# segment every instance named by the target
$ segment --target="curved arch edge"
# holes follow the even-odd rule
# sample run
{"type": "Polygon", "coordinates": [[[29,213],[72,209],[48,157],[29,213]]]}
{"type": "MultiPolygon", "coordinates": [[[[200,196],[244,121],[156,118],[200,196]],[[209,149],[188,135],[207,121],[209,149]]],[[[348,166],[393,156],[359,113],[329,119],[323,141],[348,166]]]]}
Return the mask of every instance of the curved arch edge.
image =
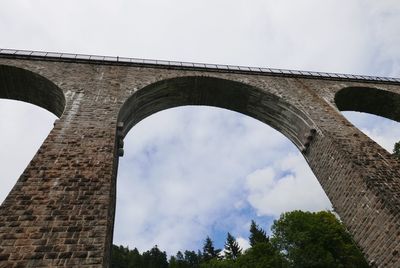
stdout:
{"type": "Polygon", "coordinates": [[[292,141],[299,150],[305,153],[312,139],[312,136],[316,134],[317,127],[309,116],[297,108],[280,97],[254,86],[239,82],[220,78],[201,76],[186,76],[162,80],[151,84],[137,91],[130,96],[121,107],[118,116],[118,124],[120,124],[120,137],[124,137],[134,125],[151,114],[170,108],[188,105],[201,105],[218,107],[238,112],[247,115],[263,122],[280,132],[292,141]]]}
{"type": "Polygon", "coordinates": [[[347,87],[340,90],[335,94],[334,101],[337,108],[341,111],[350,111],[363,112],[372,114],[384,117],[395,121],[400,122],[400,94],[395,93],[390,91],[369,87],[347,87]]]}
{"type": "Polygon", "coordinates": [[[10,99],[22,101],[36,105],[45,109],[52,113],[58,117],[61,117],[65,109],[66,101],[63,91],[51,81],[44,77],[28,70],[12,66],[4,65],[0,65],[0,98],[10,99]]]}

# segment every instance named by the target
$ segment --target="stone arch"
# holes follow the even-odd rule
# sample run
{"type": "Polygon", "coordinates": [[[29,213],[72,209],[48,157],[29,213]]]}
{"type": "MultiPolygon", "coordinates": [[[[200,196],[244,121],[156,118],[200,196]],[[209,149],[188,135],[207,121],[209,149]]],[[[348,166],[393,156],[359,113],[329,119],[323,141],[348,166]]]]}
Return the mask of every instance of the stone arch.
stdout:
{"type": "Polygon", "coordinates": [[[62,90],[49,80],[33,72],[20,68],[4,65],[0,65],[0,98],[17,100],[27,102],[36,105],[45,109],[57,116],[60,118],[64,110],[66,101],[62,90]]]}
{"type": "Polygon", "coordinates": [[[340,111],[352,111],[363,112],[372,114],[384,117],[395,121],[400,122],[400,94],[395,93],[390,91],[369,87],[347,87],[338,91],[335,95],[334,100],[337,107],[340,111]]]}
{"type": "Polygon", "coordinates": [[[302,111],[290,104],[282,98],[256,87],[240,82],[220,78],[201,76],[183,76],[159,81],[149,85],[139,90],[129,97],[119,111],[118,122],[123,122],[122,136],[125,136],[132,127],[141,120],[152,114],[165,109],[181,106],[190,105],[199,105],[212,106],[223,108],[241,113],[262,121],[280,132],[295,144],[295,146],[304,152],[304,144],[305,136],[316,129],[314,122],[302,111]]]}
{"type": "MultiPolygon", "coordinates": [[[[171,108],[190,105],[217,107],[241,113],[263,122],[278,131],[290,140],[302,153],[306,153],[310,133],[320,132],[317,126],[307,113],[303,110],[290,103],[282,97],[276,94],[271,93],[264,89],[242,82],[209,76],[183,76],[179,77],[169,78],[152,83],[141,88],[128,97],[119,110],[118,119],[118,124],[123,123],[121,128],[117,131],[117,138],[116,144],[121,146],[121,142],[118,138],[125,137],[133,126],[145,118],[155,113],[171,108]]],[[[113,213],[115,213],[116,200],[116,185],[114,185],[113,191],[114,209],[113,213]]],[[[118,158],[116,158],[116,162],[114,166],[114,179],[116,180],[118,165],[118,158]]],[[[111,230],[109,244],[111,247],[112,241],[113,230],[111,230]]],[[[304,160],[308,161],[306,155],[304,160]]],[[[112,215],[114,221],[115,214],[112,215]]]]}

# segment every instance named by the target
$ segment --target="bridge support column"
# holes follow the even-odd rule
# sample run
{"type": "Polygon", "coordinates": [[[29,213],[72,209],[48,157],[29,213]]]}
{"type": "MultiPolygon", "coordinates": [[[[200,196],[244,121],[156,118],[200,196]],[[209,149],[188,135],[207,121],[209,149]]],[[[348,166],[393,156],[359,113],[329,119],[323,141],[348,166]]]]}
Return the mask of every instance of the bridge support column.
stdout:
{"type": "Polygon", "coordinates": [[[0,267],[34,267],[49,266],[104,267],[108,265],[112,234],[115,200],[115,176],[117,164],[115,139],[116,131],[116,120],[109,111],[85,100],[83,93],[70,94],[66,111],[60,119],[55,122],[55,126],[0,208],[0,267]]]}
{"type": "MultiPolygon", "coordinates": [[[[327,103],[321,98],[319,102],[321,104],[319,109],[313,109],[311,116],[321,130],[315,137],[305,155],[309,164],[331,201],[336,211],[369,261],[372,266],[385,267],[400,267],[400,194],[400,165],[399,161],[346,120],[337,109],[327,103]]],[[[314,108],[319,106],[314,99],[314,108]]]]}

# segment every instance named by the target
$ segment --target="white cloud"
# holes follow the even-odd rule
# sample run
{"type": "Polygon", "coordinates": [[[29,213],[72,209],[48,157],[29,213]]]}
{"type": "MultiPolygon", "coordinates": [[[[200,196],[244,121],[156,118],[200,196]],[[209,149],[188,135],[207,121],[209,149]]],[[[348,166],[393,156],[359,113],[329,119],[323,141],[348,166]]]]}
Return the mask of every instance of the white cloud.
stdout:
{"type": "Polygon", "coordinates": [[[136,57],[198,61],[291,68],[346,72],[378,72],[382,74],[391,74],[398,64],[400,56],[396,45],[400,35],[398,10],[398,2],[389,0],[381,2],[357,0],[350,1],[316,0],[292,1],[255,0],[250,4],[245,0],[230,1],[226,0],[197,2],[177,0],[167,1],[147,0],[126,1],[118,0],[111,3],[104,1],[38,1],[33,4],[28,1],[15,0],[2,2],[0,12],[0,31],[6,35],[2,40],[2,46],[8,47],[71,51],[76,52],[120,55],[136,57]]]}
{"type": "Polygon", "coordinates": [[[247,184],[250,190],[255,190],[269,188],[274,184],[275,173],[272,167],[266,167],[265,169],[257,170],[247,176],[247,184]]]}
{"type": "Polygon", "coordinates": [[[376,53],[371,59],[370,69],[378,74],[399,77],[400,73],[400,52],[397,45],[400,43],[400,29],[397,27],[393,27],[393,25],[400,25],[400,6],[397,0],[393,0],[377,1],[369,0],[364,3],[366,12],[368,15],[368,25],[373,39],[371,40],[375,46],[374,53],[376,53]]]}
{"type": "Polygon", "coordinates": [[[242,237],[239,237],[235,240],[237,241],[239,245],[242,249],[244,251],[249,248],[250,248],[250,244],[248,240],[242,237]]]}
{"type": "Polygon", "coordinates": [[[331,205],[325,193],[321,191],[321,187],[313,174],[301,155],[299,154],[291,154],[280,160],[275,161],[272,165],[260,170],[259,169],[247,176],[246,181],[246,186],[249,194],[248,199],[250,203],[257,211],[259,215],[265,215],[277,218],[281,213],[293,210],[320,211],[319,210],[331,209],[331,205]]]}

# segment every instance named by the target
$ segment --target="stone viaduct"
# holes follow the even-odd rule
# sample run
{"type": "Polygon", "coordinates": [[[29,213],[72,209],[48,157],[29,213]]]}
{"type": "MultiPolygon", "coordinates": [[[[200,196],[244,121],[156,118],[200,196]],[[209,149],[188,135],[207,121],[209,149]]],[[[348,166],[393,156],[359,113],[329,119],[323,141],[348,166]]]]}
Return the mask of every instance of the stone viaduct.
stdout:
{"type": "Polygon", "coordinates": [[[2,49],[0,53],[0,98],[20,100],[41,106],[59,117],[52,130],[3,203],[0,208],[0,267],[108,267],[113,234],[118,158],[123,152],[123,137],[139,121],[156,112],[173,107],[187,105],[202,105],[215,106],[243,113],[264,122],[284,134],[302,153],[343,221],[372,266],[381,267],[400,267],[400,162],[346,120],[340,112],[346,110],[367,112],[400,121],[400,79],[232,66],[132,59],[127,58],[39,52],[2,49]]]}

